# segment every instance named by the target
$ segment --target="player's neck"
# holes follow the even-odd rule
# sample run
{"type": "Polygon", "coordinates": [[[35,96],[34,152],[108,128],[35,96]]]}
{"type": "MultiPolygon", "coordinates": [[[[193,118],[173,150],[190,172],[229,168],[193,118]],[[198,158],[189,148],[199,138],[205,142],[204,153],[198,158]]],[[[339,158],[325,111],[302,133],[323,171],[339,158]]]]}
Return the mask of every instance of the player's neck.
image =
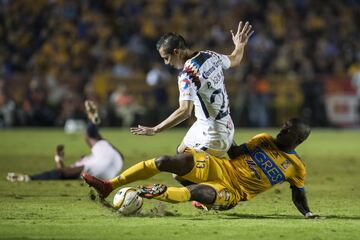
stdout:
{"type": "Polygon", "coordinates": [[[287,152],[291,152],[295,150],[295,147],[294,146],[290,146],[285,144],[283,144],[277,141],[275,141],[275,143],[277,147],[280,151],[287,152]]]}
{"type": "Polygon", "coordinates": [[[186,49],[185,51],[184,49],[184,56],[183,54],[184,58],[183,56],[184,63],[189,59],[193,58],[198,52],[199,51],[194,51],[190,49],[186,49]]]}
{"type": "Polygon", "coordinates": [[[283,148],[279,148],[279,150],[280,150],[287,153],[293,152],[295,149],[296,148],[285,147],[283,148]]]}

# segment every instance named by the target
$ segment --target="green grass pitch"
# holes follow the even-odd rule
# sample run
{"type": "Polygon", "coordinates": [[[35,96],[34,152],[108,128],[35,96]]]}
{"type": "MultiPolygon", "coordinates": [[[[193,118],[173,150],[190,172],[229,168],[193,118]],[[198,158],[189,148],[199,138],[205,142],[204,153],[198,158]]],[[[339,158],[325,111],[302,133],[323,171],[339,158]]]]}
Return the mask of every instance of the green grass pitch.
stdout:
{"type": "MultiPolygon", "coordinates": [[[[37,181],[26,183],[10,183],[5,180],[6,173],[10,171],[32,173],[54,168],[53,155],[56,144],[65,143],[65,163],[70,164],[80,156],[89,152],[82,134],[67,135],[60,129],[11,129],[0,131],[0,239],[167,239],[171,240],[180,239],[184,240],[191,239],[300,239],[323,240],[334,239],[360,239],[360,157],[358,153],[360,146],[360,130],[326,130],[314,129],[309,139],[297,149],[307,167],[306,189],[310,207],[313,212],[322,215],[322,219],[310,220],[304,219],[296,209],[291,200],[291,192],[287,183],[277,186],[248,202],[243,202],[230,211],[220,212],[211,211],[205,212],[195,209],[188,203],[174,205],[162,204],[155,200],[145,200],[140,216],[124,217],[104,207],[97,201],[89,200],[89,189],[81,180],[73,181],[37,181]]],[[[102,134],[121,150],[126,157],[125,168],[139,161],[165,154],[173,154],[185,133],[186,129],[178,129],[166,132],[153,137],[132,136],[128,129],[103,129],[102,134]]],[[[131,184],[135,186],[142,183],[165,183],[169,185],[178,185],[171,179],[170,174],[162,173],[147,181],[131,184]]],[[[236,139],[238,143],[244,142],[261,130],[237,129],[236,139]]],[[[275,130],[267,130],[270,134],[275,134],[275,130]]],[[[112,200],[112,194],[107,200],[112,200]]]]}

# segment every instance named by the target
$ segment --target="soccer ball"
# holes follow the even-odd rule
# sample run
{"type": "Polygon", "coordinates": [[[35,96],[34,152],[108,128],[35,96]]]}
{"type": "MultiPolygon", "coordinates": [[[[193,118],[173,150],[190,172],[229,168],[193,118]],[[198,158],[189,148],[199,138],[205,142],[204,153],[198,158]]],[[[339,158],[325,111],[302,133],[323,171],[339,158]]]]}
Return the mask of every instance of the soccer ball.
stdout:
{"type": "Polygon", "coordinates": [[[113,199],[113,205],[116,210],[125,215],[129,215],[137,213],[141,208],[143,204],[143,199],[139,196],[138,195],[135,188],[129,187],[125,187],[127,188],[121,188],[115,195],[113,199]]]}

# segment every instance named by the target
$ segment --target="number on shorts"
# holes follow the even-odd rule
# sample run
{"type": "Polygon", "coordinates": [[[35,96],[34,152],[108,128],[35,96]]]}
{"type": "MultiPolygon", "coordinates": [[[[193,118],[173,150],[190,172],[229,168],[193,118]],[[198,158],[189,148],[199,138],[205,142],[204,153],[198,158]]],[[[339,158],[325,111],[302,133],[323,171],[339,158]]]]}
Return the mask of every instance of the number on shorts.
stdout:
{"type": "Polygon", "coordinates": [[[205,164],[206,164],[205,160],[197,160],[196,163],[196,168],[205,168],[205,164]]]}

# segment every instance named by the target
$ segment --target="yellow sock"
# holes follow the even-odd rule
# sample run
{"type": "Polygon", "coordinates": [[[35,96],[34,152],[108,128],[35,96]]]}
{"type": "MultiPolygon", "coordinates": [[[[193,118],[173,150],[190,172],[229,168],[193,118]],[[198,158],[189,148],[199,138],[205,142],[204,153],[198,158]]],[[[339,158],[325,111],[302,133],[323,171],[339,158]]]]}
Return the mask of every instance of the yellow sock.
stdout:
{"type": "Polygon", "coordinates": [[[157,197],[155,197],[155,199],[167,202],[173,203],[177,203],[189,201],[191,196],[189,189],[185,187],[177,188],[179,187],[168,187],[165,193],[164,193],[157,197]]]}
{"type": "Polygon", "coordinates": [[[120,175],[110,180],[112,184],[113,189],[115,189],[121,186],[132,182],[149,178],[159,173],[160,172],[157,168],[155,163],[155,159],[156,158],[145,161],[143,161],[134,165],[126,170],[120,175]]]}

